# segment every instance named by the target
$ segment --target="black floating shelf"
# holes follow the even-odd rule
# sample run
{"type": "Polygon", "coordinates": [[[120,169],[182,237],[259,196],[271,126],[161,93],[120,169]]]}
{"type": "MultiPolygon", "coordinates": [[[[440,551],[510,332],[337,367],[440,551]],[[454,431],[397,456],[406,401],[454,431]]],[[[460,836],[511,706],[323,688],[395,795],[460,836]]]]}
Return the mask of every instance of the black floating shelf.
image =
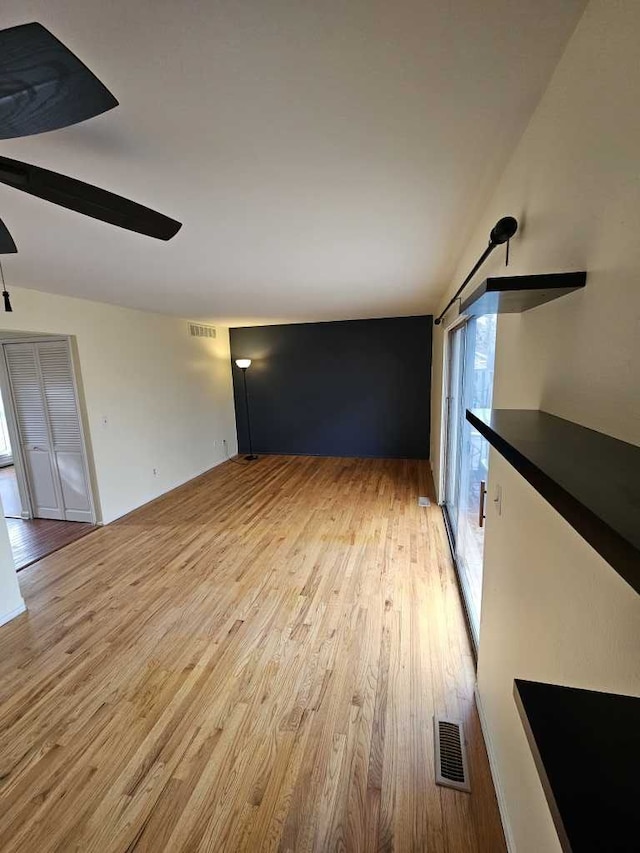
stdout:
{"type": "Polygon", "coordinates": [[[586,271],[575,272],[487,278],[474,292],[461,303],[460,313],[476,316],[497,313],[520,313],[584,287],[586,283],[586,271]]]}
{"type": "Polygon", "coordinates": [[[514,696],[563,850],[569,853],[597,851],[638,851],[638,804],[640,796],[640,698],[515,679],[514,696]]]}
{"type": "Polygon", "coordinates": [[[491,444],[636,591],[640,593],[640,448],[568,421],[537,410],[494,409],[467,411],[466,418],[491,444]]]}

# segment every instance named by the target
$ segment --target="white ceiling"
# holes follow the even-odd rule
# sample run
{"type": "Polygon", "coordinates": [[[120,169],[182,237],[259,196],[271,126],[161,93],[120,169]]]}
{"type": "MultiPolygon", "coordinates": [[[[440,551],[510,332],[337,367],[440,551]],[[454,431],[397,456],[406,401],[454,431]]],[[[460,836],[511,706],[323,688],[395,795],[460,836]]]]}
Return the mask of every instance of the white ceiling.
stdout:
{"type": "Polygon", "coordinates": [[[76,176],[156,208],[185,223],[177,236],[167,244],[125,232],[0,186],[0,214],[17,242],[20,254],[3,259],[9,284],[230,324],[403,315],[433,310],[487,196],[520,136],[585,5],[580,0],[225,0],[2,0],[0,28],[37,19],[83,59],[120,100],[120,107],[81,125],[43,135],[0,143],[0,153],[76,176]]]}

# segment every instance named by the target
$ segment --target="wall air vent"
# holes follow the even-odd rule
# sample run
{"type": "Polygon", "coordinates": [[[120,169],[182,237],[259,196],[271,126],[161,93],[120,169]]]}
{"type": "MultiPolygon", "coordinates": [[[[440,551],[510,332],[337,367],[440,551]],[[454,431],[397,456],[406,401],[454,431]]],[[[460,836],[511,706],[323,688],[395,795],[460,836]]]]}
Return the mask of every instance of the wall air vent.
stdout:
{"type": "Polygon", "coordinates": [[[216,331],[215,327],[206,325],[192,323],[188,323],[189,332],[191,336],[202,338],[216,338],[216,331]]]}
{"type": "Polygon", "coordinates": [[[469,792],[468,769],[462,723],[456,720],[448,720],[435,716],[434,721],[435,763],[435,780],[438,785],[454,788],[458,790],[469,792]]]}

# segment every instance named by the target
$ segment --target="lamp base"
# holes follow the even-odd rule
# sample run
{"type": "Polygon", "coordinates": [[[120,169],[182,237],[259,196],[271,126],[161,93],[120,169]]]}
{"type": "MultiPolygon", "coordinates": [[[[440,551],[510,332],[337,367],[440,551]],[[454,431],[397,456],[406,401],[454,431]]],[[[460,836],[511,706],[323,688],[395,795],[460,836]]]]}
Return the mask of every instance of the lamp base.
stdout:
{"type": "Polygon", "coordinates": [[[254,454],[249,454],[251,455],[247,455],[243,458],[247,461],[253,461],[258,459],[258,456],[254,454]]]}

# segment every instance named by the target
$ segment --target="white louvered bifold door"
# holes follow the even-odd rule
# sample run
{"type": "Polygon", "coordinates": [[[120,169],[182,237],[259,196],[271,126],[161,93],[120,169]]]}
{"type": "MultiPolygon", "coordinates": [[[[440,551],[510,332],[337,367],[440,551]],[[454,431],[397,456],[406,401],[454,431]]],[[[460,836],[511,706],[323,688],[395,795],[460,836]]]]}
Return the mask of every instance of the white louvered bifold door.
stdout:
{"type": "Polygon", "coordinates": [[[35,344],[42,378],[50,430],[52,448],[59,476],[66,519],[76,521],[92,521],[92,515],[83,441],[68,341],[63,340],[35,344]]]}
{"type": "Polygon", "coordinates": [[[29,484],[33,513],[37,518],[61,519],[65,517],[55,460],[52,450],[45,406],[44,392],[37,361],[35,345],[30,343],[5,344],[7,366],[29,484]]]}
{"type": "Polygon", "coordinates": [[[37,343],[5,344],[6,359],[19,430],[27,468],[34,515],[41,518],[93,521],[83,440],[68,342],[62,340],[37,343]]]}

